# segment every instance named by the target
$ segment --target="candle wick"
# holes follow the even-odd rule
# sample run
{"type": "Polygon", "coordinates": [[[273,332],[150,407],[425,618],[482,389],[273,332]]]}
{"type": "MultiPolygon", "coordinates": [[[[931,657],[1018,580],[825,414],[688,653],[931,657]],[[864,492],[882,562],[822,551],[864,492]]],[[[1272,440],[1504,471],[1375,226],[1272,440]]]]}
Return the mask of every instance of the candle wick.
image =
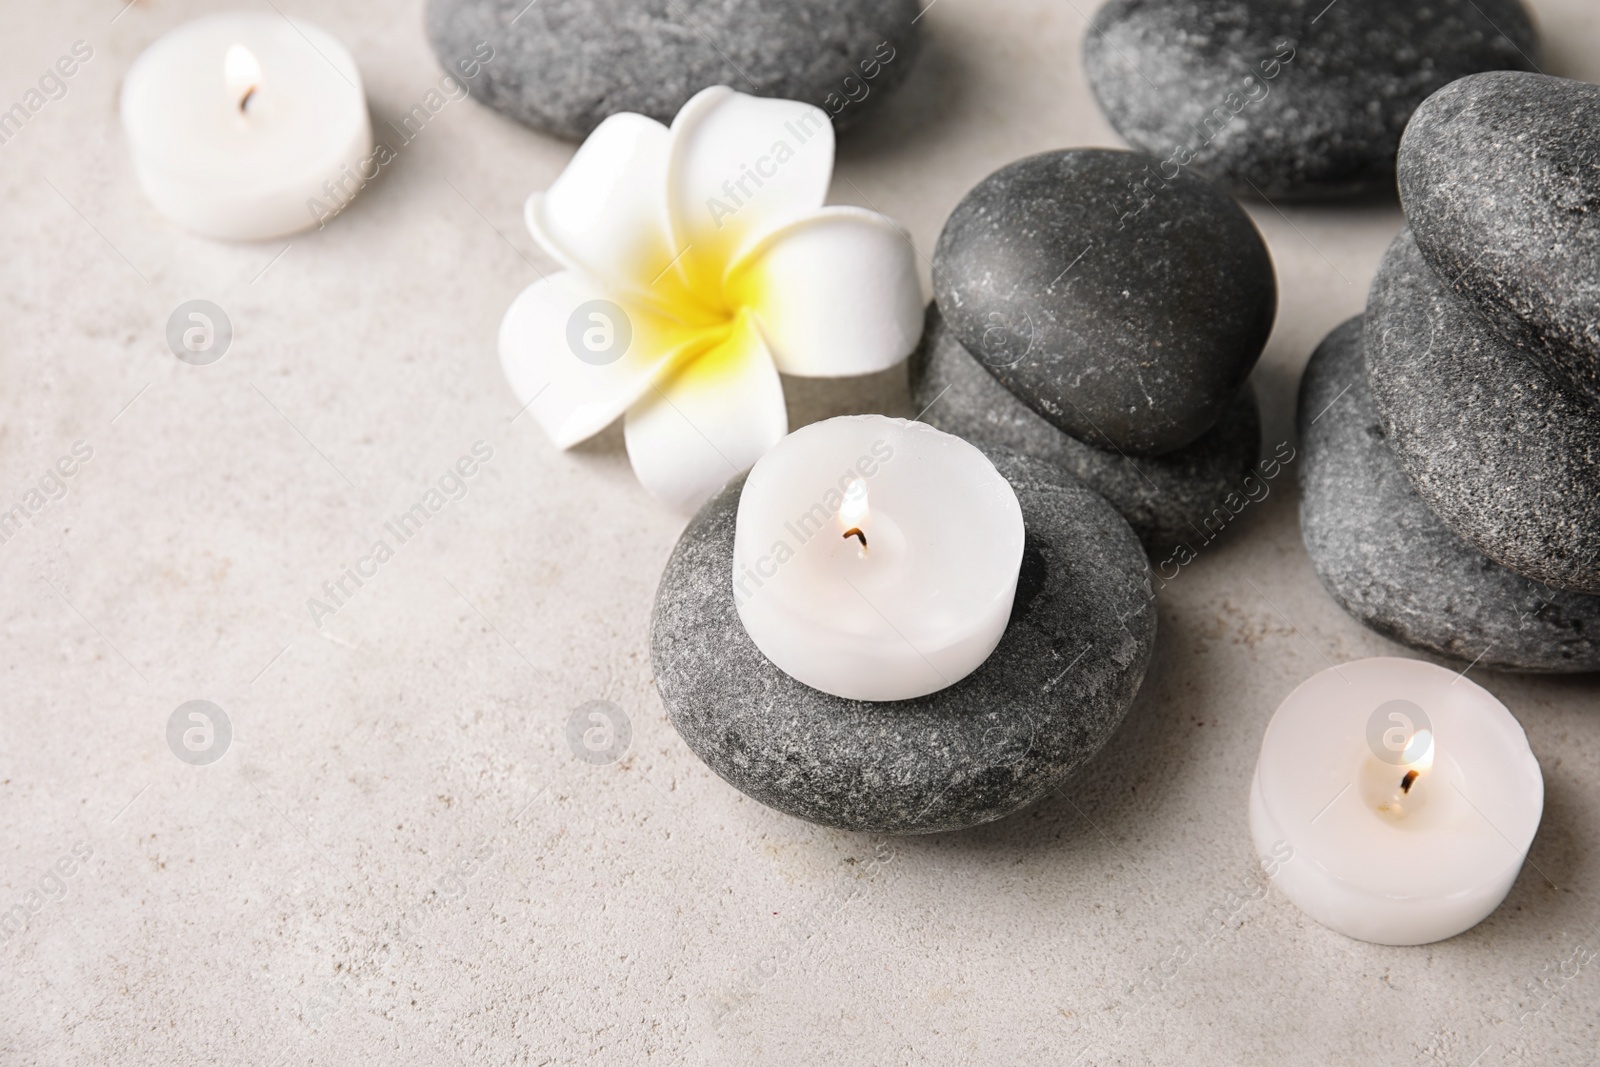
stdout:
{"type": "Polygon", "coordinates": [[[854,527],[845,531],[841,536],[847,539],[853,535],[858,538],[863,549],[867,549],[867,540],[863,531],[858,527],[854,527]]]}
{"type": "Polygon", "coordinates": [[[1420,774],[1417,770],[1413,769],[1407,771],[1402,780],[1400,787],[1402,793],[1408,794],[1411,787],[1420,776],[1420,774]]]}
{"type": "Polygon", "coordinates": [[[251,86],[244,94],[239,103],[239,109],[241,113],[245,112],[247,106],[256,91],[256,86],[251,86]]]}

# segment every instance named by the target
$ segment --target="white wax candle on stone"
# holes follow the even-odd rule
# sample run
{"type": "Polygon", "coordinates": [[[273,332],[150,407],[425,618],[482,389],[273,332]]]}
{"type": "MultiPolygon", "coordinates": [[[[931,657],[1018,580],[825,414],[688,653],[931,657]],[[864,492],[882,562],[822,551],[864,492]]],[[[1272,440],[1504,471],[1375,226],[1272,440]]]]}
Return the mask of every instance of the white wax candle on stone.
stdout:
{"type": "Polygon", "coordinates": [[[311,202],[343,202],[361,186],[360,168],[372,149],[371,128],[360,75],[350,54],[334,37],[308,23],[267,12],[211,15],[186,24],[161,37],[136,59],[125,79],[121,101],[122,116],[140,186],[160,212],[186,228],[206,236],[239,240],[261,240],[301,231],[321,221],[311,202]]]}
{"type": "Polygon", "coordinates": [[[1294,903],[1319,923],[1353,938],[1388,945],[1416,945],[1448,938],[1477,924],[1500,905],[1520,871],[1543,812],[1543,776],[1518,722],[1493,695],[1454,671],[1411,659],[1375,657],[1320,671],[1288,696],[1268,725],[1251,790],[1250,823],[1255,846],[1264,863],[1276,868],[1275,882],[1294,903]]]}
{"type": "Polygon", "coordinates": [[[954,684],[982,664],[998,644],[1010,617],[1023,552],[1024,528],[1020,505],[1010,485],[981,452],[966,441],[917,422],[869,415],[840,417],[813,424],[787,436],[755,464],[741,494],[737,516],[732,580],[737,611],[754,644],[780,669],[813,688],[848,699],[887,701],[918,697],[954,684]]]}

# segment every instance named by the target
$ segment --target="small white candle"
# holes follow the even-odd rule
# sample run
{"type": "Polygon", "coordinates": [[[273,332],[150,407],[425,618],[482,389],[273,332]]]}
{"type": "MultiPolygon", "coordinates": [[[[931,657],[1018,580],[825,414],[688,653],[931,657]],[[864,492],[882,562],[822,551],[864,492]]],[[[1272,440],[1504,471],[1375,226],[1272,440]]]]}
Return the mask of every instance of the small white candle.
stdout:
{"type": "Polygon", "coordinates": [[[239,240],[260,240],[297,232],[318,224],[321,216],[312,202],[342,204],[371,176],[360,173],[371,154],[372,136],[360,75],[349,52],[332,36],[310,24],[269,12],[212,15],[186,24],[161,37],[136,59],[125,79],[120,107],[140,187],[160,212],[181,225],[205,236],[239,240]]]}
{"type": "Polygon", "coordinates": [[[1250,821],[1254,844],[1263,861],[1277,867],[1276,883],[1296,905],[1321,924],[1353,938],[1387,945],[1416,945],[1448,938],[1474,926],[1499,906],[1518,875],[1542,815],[1543,778],[1519,723],[1493,695],[1454,671],[1410,659],[1374,657],[1322,671],[1298,687],[1276,711],[1266,731],[1251,792],[1250,821]]]}
{"type": "Polygon", "coordinates": [[[738,506],[732,578],[737,610],[753,642],[777,667],[809,686],[843,698],[876,701],[909,699],[947,687],[976,669],[997,646],[1010,617],[1023,552],[1024,524],[1013,488],[980,451],[965,441],[918,422],[870,415],[833,418],[791,433],[753,465],[738,506]]]}

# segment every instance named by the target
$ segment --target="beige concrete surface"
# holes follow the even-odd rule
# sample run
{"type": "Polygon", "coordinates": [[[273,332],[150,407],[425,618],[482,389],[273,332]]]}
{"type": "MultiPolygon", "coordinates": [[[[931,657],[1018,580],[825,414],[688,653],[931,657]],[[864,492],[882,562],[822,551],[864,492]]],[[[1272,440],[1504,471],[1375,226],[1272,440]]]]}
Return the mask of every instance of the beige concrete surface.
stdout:
{"type": "MultiPolygon", "coordinates": [[[[1299,540],[1291,477],[1163,590],[1156,665],[1127,724],[1089,771],[1044,803],[991,827],[932,839],[876,839],[823,830],[764,809],[718,781],[678,740],[653,689],[645,639],[654,586],[683,520],[656,507],[633,482],[617,430],[563,456],[517,410],[493,356],[496,324],[515,293],[549,267],[519,224],[523,197],[555,177],[572,151],[464,100],[447,104],[346,213],[322,231],[264,245],[223,245],[187,236],[155,215],[136,189],[116,110],[121,75],[160,32],[213,6],[192,0],[12,2],[0,33],[0,108],[11,106],[78,39],[95,55],[0,151],[0,502],[9,509],[81,440],[93,455],[0,551],[0,909],[27,909],[27,928],[0,942],[0,1063],[9,1064],[1114,1064],[1590,1064],[1600,1053],[1600,686],[1595,679],[1540,680],[1473,671],[1522,721],[1547,778],[1547,810],[1527,867],[1500,911],[1460,938],[1406,950],[1352,942],[1314,925],[1256,876],[1246,821],[1247,784],[1268,715],[1295,683],[1332,662],[1398,650],[1343,615],[1317,584],[1299,540]],[[319,630],[305,607],[481,439],[493,458],[319,630]],[[179,363],[163,340],[168,314],[193,297],[224,306],[236,333],[226,357],[206,368],[179,363]],[[597,698],[625,708],[633,732],[626,756],[602,767],[576,760],[565,737],[570,710],[597,698]],[[192,698],[219,704],[235,729],[229,751],[207,767],[180,762],[166,742],[168,716],[192,698]]],[[[906,222],[925,254],[963,191],[1007,160],[1052,147],[1118,143],[1092,103],[1077,59],[1089,0],[936,0],[923,61],[900,98],[843,139],[834,200],[871,205],[906,222]]],[[[1258,373],[1270,447],[1289,436],[1298,370],[1324,332],[1363,306],[1366,283],[1401,220],[1393,204],[1285,209],[1252,205],[1281,275],[1281,317],[1258,373]]],[[[441,75],[421,34],[421,3],[276,0],[345,40],[361,66],[379,128],[421,100],[441,75]]],[[[1600,81],[1600,11],[1591,0],[1539,0],[1551,71],[1600,81]]],[[[902,370],[862,383],[789,383],[794,422],[863,409],[909,414],[902,370]]]]}

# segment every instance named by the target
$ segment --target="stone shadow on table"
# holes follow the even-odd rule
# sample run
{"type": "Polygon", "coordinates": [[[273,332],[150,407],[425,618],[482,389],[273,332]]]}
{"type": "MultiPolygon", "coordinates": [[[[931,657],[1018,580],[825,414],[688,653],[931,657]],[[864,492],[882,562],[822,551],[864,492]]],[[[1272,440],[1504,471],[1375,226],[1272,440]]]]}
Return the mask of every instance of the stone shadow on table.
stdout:
{"type": "Polygon", "coordinates": [[[1270,456],[1279,443],[1287,441],[1298,451],[1299,443],[1295,420],[1296,404],[1302,371],[1300,367],[1288,367],[1277,361],[1269,362],[1264,360],[1255,366],[1249,383],[1255,389],[1261,415],[1262,455],[1270,456]]]}
{"type": "Polygon", "coordinates": [[[949,40],[927,21],[922,21],[923,39],[911,75],[895,91],[893,96],[837,134],[838,156],[848,161],[865,160],[897,153],[906,153],[943,139],[948,133],[949,118],[970,82],[965,52],[956,41],[949,40]]]}
{"type": "Polygon", "coordinates": [[[1575,5],[1568,9],[1553,9],[1548,5],[1541,5],[1531,13],[1539,36],[1542,55],[1538,57],[1541,74],[1583,81],[1594,81],[1593,47],[1590,43],[1589,29],[1592,24],[1585,16],[1572,17],[1580,9],[1575,5]]]}
{"type": "MultiPolygon", "coordinates": [[[[1235,194],[1242,205],[1266,207],[1270,210],[1281,209],[1287,213],[1298,211],[1303,213],[1318,212],[1326,213],[1398,208],[1400,204],[1397,182],[1391,182],[1386,185],[1356,193],[1319,200],[1290,200],[1267,198],[1251,193],[1235,194]]],[[[1295,214],[1288,214],[1289,219],[1296,218],[1295,214]]]]}

